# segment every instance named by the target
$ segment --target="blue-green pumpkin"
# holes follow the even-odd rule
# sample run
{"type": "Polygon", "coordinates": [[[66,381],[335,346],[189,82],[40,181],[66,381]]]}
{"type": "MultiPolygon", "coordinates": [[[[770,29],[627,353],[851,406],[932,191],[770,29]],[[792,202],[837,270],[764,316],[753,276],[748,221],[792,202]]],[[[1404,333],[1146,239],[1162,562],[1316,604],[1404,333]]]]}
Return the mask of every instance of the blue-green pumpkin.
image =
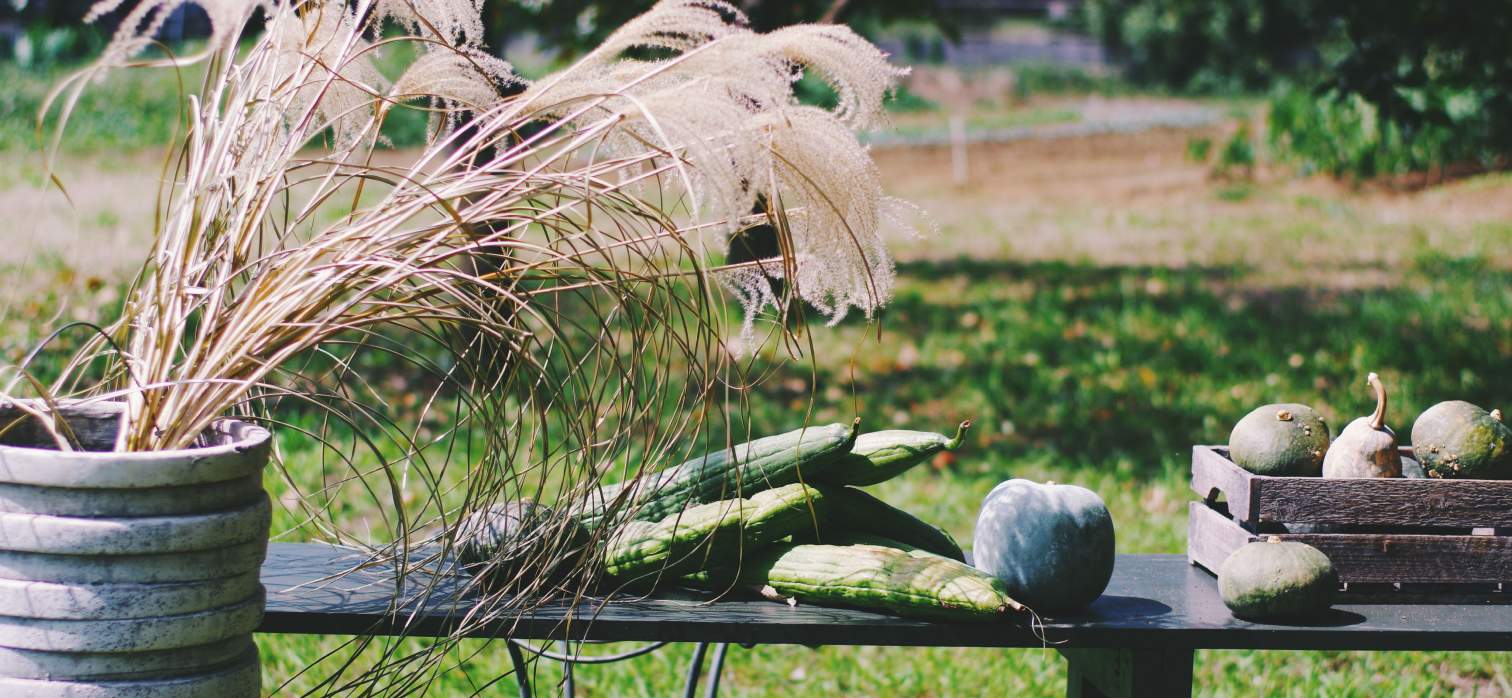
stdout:
{"type": "Polygon", "coordinates": [[[1338,589],[1339,579],[1330,560],[1324,553],[1309,545],[1272,536],[1263,541],[1252,542],[1238,548],[1219,566],[1218,585],[1222,601],[1237,618],[1254,621],[1281,621],[1310,619],[1329,608],[1338,589]]]}
{"type": "Polygon", "coordinates": [[[1487,411],[1473,404],[1462,401],[1446,401],[1433,406],[1419,416],[1412,428],[1412,438],[1415,454],[1429,477],[1463,479],[1512,479],[1512,429],[1505,423],[1500,410],[1487,411]]]}
{"type": "Polygon", "coordinates": [[[976,525],[973,552],[975,566],[1003,581],[1010,596],[1033,610],[1044,613],[1071,611],[1088,606],[1104,591],[1111,577],[1114,564],[1115,537],[1113,521],[1103,500],[1092,491],[1078,486],[1013,479],[1000,484],[985,497],[976,525]]]}
{"type": "Polygon", "coordinates": [[[1323,462],[1330,443],[1330,434],[1327,424],[1317,412],[1308,406],[1294,403],[1262,405],[1243,417],[1232,430],[1229,440],[1229,454],[1232,461],[1253,473],[1269,476],[1317,476],[1321,474],[1323,462]]]}

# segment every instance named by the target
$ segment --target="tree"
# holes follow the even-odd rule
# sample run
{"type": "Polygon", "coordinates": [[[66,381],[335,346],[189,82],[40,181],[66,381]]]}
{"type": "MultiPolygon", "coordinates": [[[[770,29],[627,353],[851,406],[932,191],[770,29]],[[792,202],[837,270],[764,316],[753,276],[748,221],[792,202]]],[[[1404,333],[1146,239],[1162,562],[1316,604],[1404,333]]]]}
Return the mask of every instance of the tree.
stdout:
{"type": "Polygon", "coordinates": [[[1326,29],[1312,22],[1314,0],[1234,0],[1222,3],[1209,0],[1089,0],[1079,7],[1077,23],[1098,37],[1124,66],[1126,76],[1135,82],[1197,92],[1265,89],[1278,76],[1290,75],[1317,65],[1317,46],[1326,29]]]}
{"type": "Polygon", "coordinates": [[[1504,166],[1512,150],[1512,0],[1239,0],[1217,3],[1206,0],[1087,0],[1077,15],[1081,26],[1098,36],[1124,63],[1127,76],[1136,82],[1193,92],[1240,90],[1259,91],[1290,85],[1294,90],[1277,98],[1272,109],[1273,141],[1285,143],[1308,160],[1330,171],[1367,176],[1472,163],[1478,166],[1504,166]]]}
{"type": "Polygon", "coordinates": [[[1382,117],[1412,135],[1434,130],[1454,134],[1459,145],[1447,144],[1449,160],[1512,154],[1512,22],[1512,0],[1460,0],[1455,2],[1397,1],[1382,3],[1344,2],[1318,4],[1318,16],[1337,25],[1338,60],[1331,62],[1330,75],[1319,87],[1343,96],[1356,95],[1379,110],[1382,117]]]}

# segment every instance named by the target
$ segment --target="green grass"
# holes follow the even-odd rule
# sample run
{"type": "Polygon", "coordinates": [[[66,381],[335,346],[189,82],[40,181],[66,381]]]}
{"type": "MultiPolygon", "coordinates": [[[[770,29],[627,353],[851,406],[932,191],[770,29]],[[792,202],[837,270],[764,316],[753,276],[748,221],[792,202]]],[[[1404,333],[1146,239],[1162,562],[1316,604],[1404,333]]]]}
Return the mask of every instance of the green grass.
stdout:
{"type": "MultiPolygon", "coordinates": [[[[84,91],[71,112],[62,145],[66,152],[80,154],[136,150],[163,145],[176,135],[183,135],[181,94],[196,94],[203,78],[203,68],[196,66],[180,71],[164,69],[122,69],[113,71],[84,91]]],[[[56,103],[48,114],[42,135],[37,130],[37,117],[50,89],[85,63],[23,68],[12,62],[0,60],[0,83],[8,87],[0,93],[0,153],[36,151],[50,144],[62,106],[56,103]]],[[[395,147],[422,145],[426,135],[427,113],[418,109],[400,108],[391,112],[383,131],[395,147]]],[[[379,54],[378,69],[389,77],[397,76],[408,63],[414,48],[401,44],[379,54]]],[[[179,48],[185,53],[196,49],[193,45],[179,48]]]]}
{"type": "MultiPolygon", "coordinates": [[[[857,321],[813,332],[818,350],[813,364],[790,364],[757,389],[750,418],[762,433],[789,429],[811,405],[817,421],[839,420],[859,412],[870,429],[902,425],[943,431],[968,415],[979,423],[958,458],[924,466],[872,489],[880,496],[946,528],[968,546],[977,505],[989,489],[1004,478],[1025,477],[1083,484],[1101,493],[1114,513],[1121,553],[1183,551],[1189,445],[1223,441],[1231,424],[1257,404],[1291,399],[1315,405],[1336,428],[1372,407],[1362,376],[1379,370],[1393,392],[1393,424],[1405,435],[1415,415],[1438,400],[1461,397],[1487,406],[1506,403],[1512,372],[1512,278],[1501,259],[1488,254],[1454,255],[1419,242],[1386,270],[1396,278],[1389,287],[1355,290],[1291,284],[1243,264],[1175,268],[982,258],[900,263],[898,296],[881,317],[881,333],[857,321]]],[[[1064,665],[1052,650],[1021,651],[774,646],[732,650],[724,684],[728,696],[764,696],[796,691],[874,695],[1059,695],[1064,665]]],[[[1195,680],[1203,695],[1495,695],[1510,678],[1504,654],[1220,652],[1199,653],[1195,680]]],[[[14,356],[37,337],[57,303],[102,313],[116,297],[112,287],[53,261],[41,282],[50,291],[6,312],[6,356],[14,356]]],[[[584,695],[667,695],[675,692],[689,647],[677,647],[624,664],[580,669],[576,679],[584,695]]],[[[340,663],[322,657],[348,640],[338,637],[262,636],[267,685],[306,690],[340,663]]],[[[1270,234],[1326,228],[1341,239],[1369,240],[1368,222],[1338,213],[1351,205],[1326,195],[1299,196],[1285,225],[1259,217],[1223,218],[1232,235],[1270,234]]],[[[461,648],[468,658],[443,676],[433,695],[468,695],[509,667],[501,644],[472,643],[461,648]]],[[[282,433],[297,478],[319,483],[319,463],[307,441],[282,433]]],[[[1490,251],[1512,240],[1512,226],[1485,224],[1474,235],[1490,251]]],[[[543,689],[558,679],[557,668],[542,666],[536,679],[543,689]]],[[[298,520],[283,511],[274,528],[283,531],[298,520]]],[[[281,539],[298,541],[315,535],[305,527],[281,539]]],[[[284,499],[283,484],[269,477],[275,500],[284,499]]],[[[361,506],[349,503],[343,517],[361,517],[361,506]]],[[[1312,259],[1323,270],[1337,265],[1327,259],[1312,259]]],[[[1165,226],[1163,216],[1137,226],[1165,226]]]]}
{"type": "MultiPolygon", "coordinates": [[[[1207,240],[1260,241],[1298,251],[1278,268],[1260,268],[1267,256],[1240,252],[1208,266],[1091,264],[1072,256],[1029,262],[1001,250],[941,261],[901,261],[897,297],[882,316],[880,330],[857,322],[814,331],[815,359],[782,368],[752,394],[750,420],[762,433],[790,429],[810,407],[817,422],[861,416],[869,429],[899,426],[946,431],[965,416],[977,420],[967,449],[872,489],[877,495],[947,529],[969,547],[978,502],[1005,477],[1026,477],[1082,484],[1101,493],[1115,516],[1120,552],[1183,552],[1189,446],[1223,441],[1233,421],[1258,404],[1285,400],[1312,403],[1337,428],[1373,407],[1362,376],[1379,371],[1393,393],[1393,426],[1404,435],[1420,410],[1451,397],[1505,408],[1512,397],[1512,278],[1504,254],[1512,243],[1512,224],[1469,224],[1470,246],[1443,246],[1466,228],[1453,215],[1382,229],[1357,198],[1325,190],[1293,195],[1262,182],[1213,186],[1224,209],[1205,219],[1198,210],[1069,206],[1061,211],[1077,227],[1107,227],[1116,216],[1123,240],[1178,233],[1177,251],[1207,240]],[[1390,278],[1384,288],[1327,284],[1334,272],[1390,278]],[[1393,255],[1360,255],[1357,248],[1390,244],[1393,255]]],[[[1054,651],[765,646],[732,649],[723,684],[729,696],[767,696],[794,693],[903,696],[1062,695],[1065,666],[1054,651]]],[[[1203,651],[1195,664],[1199,695],[1357,696],[1512,695],[1512,672],[1504,654],[1203,651]]],[[[17,280],[0,291],[0,353],[14,362],[52,326],[71,319],[104,320],[119,299],[121,279],[99,279],[54,258],[0,270],[17,280]]],[[[154,143],[177,104],[152,97],[175,89],[132,74],[78,111],[70,147],[99,154],[154,143]],[[117,128],[112,118],[141,120],[117,128]]],[[[677,693],[691,648],[680,646],[626,663],[578,670],[579,695],[665,696],[677,693]]],[[[345,637],[260,636],[266,686],[306,690],[340,666],[345,637]]],[[[470,695],[509,669],[501,643],[466,643],[430,695],[470,695]]],[[[22,147],[38,77],[0,70],[10,90],[0,114],[0,151],[22,147]]],[[[945,235],[1013,241],[1012,233],[1048,209],[1028,210],[1023,220],[994,217],[984,195],[981,218],[957,218],[945,235]]],[[[308,441],[288,432],[279,433],[296,479],[307,486],[322,480],[320,461],[308,441]]],[[[1509,186],[1506,174],[1465,183],[1459,194],[1509,186]]],[[[561,673],[544,664],[536,673],[537,689],[548,693],[561,673]]],[[[354,500],[339,514],[351,521],[372,513],[354,500]]],[[[270,473],[269,486],[276,501],[285,501],[285,485],[270,473]]],[[[317,532],[302,526],[281,540],[313,539],[317,532]]],[[[296,527],[298,518],[284,510],[274,530],[296,527]]],[[[83,337],[70,334],[55,346],[64,352],[83,337]]],[[[103,218],[87,224],[110,228],[120,222],[103,218]]],[[[484,694],[510,692],[508,681],[484,694]]],[[[9,186],[37,185],[22,176],[9,186]]]]}
{"type": "MultiPolygon", "coordinates": [[[[177,133],[182,135],[180,94],[195,94],[202,78],[202,70],[196,67],[179,72],[162,69],[126,69],[114,71],[85,91],[71,113],[62,145],[65,151],[78,154],[133,150],[164,145],[177,133]]],[[[53,105],[40,135],[37,128],[38,115],[49,91],[61,80],[84,64],[25,67],[0,59],[0,83],[8,87],[0,93],[0,153],[36,151],[50,144],[61,105],[53,105]]],[[[421,146],[426,138],[428,113],[419,109],[402,107],[391,111],[382,129],[393,147],[421,146]]],[[[378,54],[378,69],[392,79],[401,73],[414,51],[408,44],[397,44],[378,54]]],[[[888,110],[899,113],[934,111],[938,106],[900,87],[886,102],[888,110]]],[[[804,78],[798,89],[804,101],[832,106],[838,98],[828,86],[816,79],[804,78]]]]}
{"type": "MultiPolygon", "coordinates": [[[[64,145],[72,152],[93,152],[136,149],[165,143],[172,136],[180,116],[178,75],[170,71],[126,70],[88,89],[73,110],[64,145]]],[[[59,68],[25,69],[8,62],[0,62],[0,82],[8,87],[0,93],[0,152],[33,150],[50,143],[52,122],[48,123],[48,131],[39,139],[37,131],[37,116],[48,92],[57,81],[70,72],[59,68]]],[[[187,89],[198,85],[198,75],[184,72],[183,85],[187,89]]],[[[59,111],[55,106],[50,116],[55,118],[59,111]]]]}
{"type": "Polygon", "coordinates": [[[1135,88],[1116,73],[1091,71],[1081,67],[1052,64],[1024,63],[1015,66],[1015,91],[1022,99],[1033,95],[1096,94],[1108,96],[1135,94],[1135,88]]]}
{"type": "MultiPolygon", "coordinates": [[[[966,416],[977,418],[970,445],[955,460],[922,467],[872,490],[969,542],[977,505],[991,487],[1008,477],[1079,483],[1100,492],[1114,513],[1120,552],[1183,552],[1189,446],[1224,441],[1230,424],[1263,402],[1295,400],[1315,405],[1336,428],[1372,407],[1361,376],[1379,370],[1393,391],[1394,425],[1405,435],[1415,414],[1440,399],[1463,398],[1488,406],[1506,398],[1512,371],[1512,276],[1480,257],[1454,258],[1423,249],[1414,255],[1395,287],[1363,293],[1245,285],[1250,272],[1236,267],[1173,269],[968,260],[900,265],[901,293],[883,316],[880,344],[861,323],[815,332],[819,359],[813,366],[793,365],[764,385],[750,419],[765,433],[792,427],[812,398],[817,421],[843,419],[856,404],[870,428],[900,425],[941,430],[966,416]]],[[[878,695],[1058,695],[1064,667],[1053,651],[761,647],[732,650],[725,683],[729,695],[774,695],[789,691],[878,695]]],[[[1198,656],[1196,678],[1203,695],[1447,695],[1500,690],[1509,677],[1504,656],[1494,654],[1213,652],[1198,656]]],[[[583,668],[575,676],[586,695],[666,695],[675,692],[688,647],[619,665],[583,668]]],[[[268,681],[284,680],[341,640],[265,636],[268,681]]],[[[477,656],[444,676],[437,695],[463,694],[508,666],[501,646],[479,647],[477,656]]],[[[544,666],[536,680],[546,686],[560,675],[544,666]]]]}
{"type": "MultiPolygon", "coordinates": [[[[1065,123],[1074,123],[1082,120],[1082,114],[1074,109],[1046,106],[1016,107],[994,107],[971,110],[965,121],[965,127],[972,131],[992,131],[1034,127],[1065,123]]],[[[948,124],[944,119],[936,117],[926,122],[900,120],[888,129],[888,133],[904,137],[913,137],[938,134],[948,128],[948,124]]]]}

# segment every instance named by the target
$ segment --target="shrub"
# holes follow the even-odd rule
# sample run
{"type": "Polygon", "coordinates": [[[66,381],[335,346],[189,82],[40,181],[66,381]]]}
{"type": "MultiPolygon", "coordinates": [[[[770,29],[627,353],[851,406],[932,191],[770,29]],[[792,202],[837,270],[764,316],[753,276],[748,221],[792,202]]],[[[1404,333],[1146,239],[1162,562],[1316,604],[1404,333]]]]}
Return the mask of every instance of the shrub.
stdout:
{"type": "Polygon", "coordinates": [[[1218,173],[1223,176],[1233,175],[1236,171],[1246,177],[1252,176],[1257,159],[1250,129],[1247,123],[1241,123],[1239,127],[1225,143],[1219,154],[1216,168],[1218,173]]]}
{"type": "Polygon", "coordinates": [[[1387,118],[1377,106],[1360,95],[1331,90],[1320,93],[1292,88],[1283,91],[1271,101],[1268,138],[1274,153],[1301,166],[1304,172],[1322,171],[1337,177],[1367,178],[1423,171],[1439,172],[1457,166],[1483,168],[1498,165],[1499,157],[1492,144],[1496,137],[1481,110],[1484,101],[1473,94],[1463,93],[1434,96],[1444,104],[1450,123],[1405,123],[1387,118]]]}
{"type": "Polygon", "coordinates": [[[1290,85],[1273,101],[1272,142],[1309,167],[1359,177],[1424,170],[1504,165],[1512,151],[1512,43],[1512,15],[1505,0],[1465,0],[1453,3],[1411,0],[1370,3],[1317,0],[1236,0],[1219,4],[1198,0],[1088,0],[1077,13],[1077,23],[1101,38],[1125,64],[1129,80],[1189,92],[1256,91],[1290,85]]]}

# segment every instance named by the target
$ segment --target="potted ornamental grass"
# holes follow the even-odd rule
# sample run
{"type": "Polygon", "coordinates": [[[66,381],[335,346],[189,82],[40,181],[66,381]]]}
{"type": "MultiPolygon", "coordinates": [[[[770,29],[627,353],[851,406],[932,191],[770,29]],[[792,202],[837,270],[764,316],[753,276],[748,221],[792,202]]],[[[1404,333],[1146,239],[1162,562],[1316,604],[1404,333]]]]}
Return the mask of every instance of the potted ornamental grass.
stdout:
{"type": "MultiPolygon", "coordinates": [[[[181,2],[103,0],[90,15],[120,20],[100,60],[58,85],[40,117],[55,148],[81,92],[116,68],[177,70],[186,84],[182,128],[163,163],[153,243],[115,318],[58,329],[77,349],[44,347],[6,368],[0,390],[0,685],[31,695],[256,695],[261,689],[253,633],[265,598],[257,575],[275,517],[300,533],[357,548],[361,564],[388,562],[399,578],[445,567],[471,514],[521,499],[559,508],[609,479],[633,481],[737,417],[725,405],[746,383],[744,353],[796,325],[781,315],[804,304],[836,322],[852,309],[868,314],[888,297],[893,274],[880,229],[909,210],[881,194],[877,172],[854,132],[878,122],[883,98],[899,75],[879,51],[843,26],[807,25],[757,34],[733,5],[715,0],[667,0],[614,32],[599,47],[557,72],[530,82],[481,45],[480,4],[463,0],[202,0],[214,33],[186,56],[155,49],[152,37],[181,2]],[[399,113],[421,111],[430,119],[426,144],[402,157],[386,150],[386,125],[399,113]],[[778,255],[731,263],[728,243],[756,225],[776,231],[778,255]],[[799,104],[792,86],[805,72],[830,82],[840,99],[832,110],[799,104]],[[272,507],[264,484],[283,492],[272,507]]],[[[511,613],[584,589],[595,572],[582,562],[561,570],[574,534],[547,520],[507,594],[478,594],[474,618],[511,613]]],[[[323,681],[323,690],[381,692],[439,670],[445,640],[323,681]]]]}

